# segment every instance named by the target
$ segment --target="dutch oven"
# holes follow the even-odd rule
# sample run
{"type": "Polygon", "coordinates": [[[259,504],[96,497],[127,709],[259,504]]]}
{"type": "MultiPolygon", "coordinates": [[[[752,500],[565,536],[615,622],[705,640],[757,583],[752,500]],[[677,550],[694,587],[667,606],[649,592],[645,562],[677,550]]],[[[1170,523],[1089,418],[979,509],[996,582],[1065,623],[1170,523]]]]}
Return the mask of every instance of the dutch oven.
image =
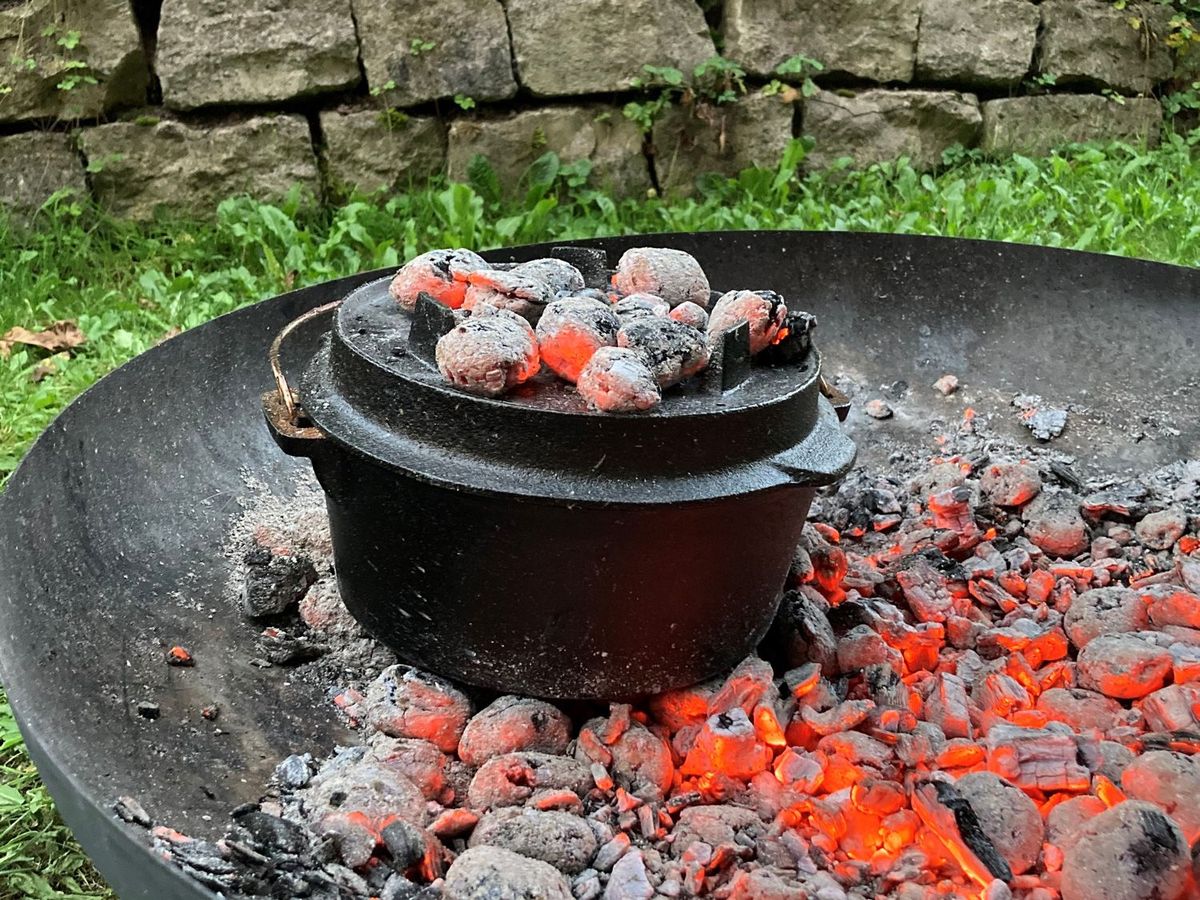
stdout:
{"type": "MultiPolygon", "coordinates": [[[[501,691],[556,698],[624,698],[698,682],[734,665],[754,649],[772,622],[815,488],[837,481],[850,467],[856,454],[822,388],[820,356],[804,328],[792,336],[790,350],[750,364],[744,327],[728,335],[709,370],[647,413],[615,414],[590,411],[573,388],[544,373],[500,400],[470,395],[444,382],[432,358],[437,337],[454,326],[453,314],[424,297],[411,316],[390,298],[383,278],[301,318],[332,311],[332,321],[294,393],[275,364],[277,388],[263,397],[268,426],[284,452],[309,458],[327,501],[338,584],[346,607],[363,626],[409,663],[451,678],[501,691]]],[[[283,330],[272,348],[276,364],[280,345],[299,320],[283,330]]],[[[559,253],[589,272],[586,262],[566,248],[559,253]]]]}

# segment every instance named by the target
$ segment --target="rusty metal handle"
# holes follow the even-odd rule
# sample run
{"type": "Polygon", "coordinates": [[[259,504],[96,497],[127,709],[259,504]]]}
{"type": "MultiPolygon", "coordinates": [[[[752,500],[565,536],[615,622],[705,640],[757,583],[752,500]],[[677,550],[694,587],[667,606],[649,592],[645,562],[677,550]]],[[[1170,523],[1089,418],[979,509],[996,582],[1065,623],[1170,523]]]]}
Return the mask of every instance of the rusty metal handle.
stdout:
{"type": "Polygon", "coordinates": [[[283,372],[280,360],[281,347],[285,339],[300,326],[322,314],[339,306],[343,301],[339,299],[310,310],[289,322],[275,337],[269,349],[269,360],[276,387],[278,401],[282,406],[288,422],[293,425],[297,424],[296,412],[298,408],[295,396],[283,372]]]}
{"type": "Polygon", "coordinates": [[[839,420],[844,422],[848,415],[850,407],[850,400],[847,395],[827,382],[822,374],[820,381],[820,393],[829,400],[835,411],[839,420]]]}

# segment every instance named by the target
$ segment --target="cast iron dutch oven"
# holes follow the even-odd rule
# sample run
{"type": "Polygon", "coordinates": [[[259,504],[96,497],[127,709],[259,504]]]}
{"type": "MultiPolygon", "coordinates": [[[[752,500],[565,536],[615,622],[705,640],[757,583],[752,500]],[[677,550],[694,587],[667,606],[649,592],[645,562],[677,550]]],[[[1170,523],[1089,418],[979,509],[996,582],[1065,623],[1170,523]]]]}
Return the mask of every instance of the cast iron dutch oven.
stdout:
{"type": "Polygon", "coordinates": [[[406,661],[448,677],[492,689],[555,698],[628,698],[702,680],[734,665],[752,651],[773,621],[792,556],[816,487],[834,482],[850,468],[856,454],[822,388],[819,354],[808,339],[770,364],[746,364],[738,378],[729,378],[745,328],[725,341],[725,376],[719,361],[692,385],[668,393],[661,405],[647,413],[620,415],[591,412],[573,389],[545,373],[501,400],[472,396],[444,382],[431,357],[436,338],[454,325],[450,313],[425,298],[412,317],[389,297],[386,278],[358,288],[335,307],[331,325],[294,395],[276,366],[278,390],[263,397],[268,426],[284,452],[309,458],[326,496],[340,592],[351,614],[406,661]]]}

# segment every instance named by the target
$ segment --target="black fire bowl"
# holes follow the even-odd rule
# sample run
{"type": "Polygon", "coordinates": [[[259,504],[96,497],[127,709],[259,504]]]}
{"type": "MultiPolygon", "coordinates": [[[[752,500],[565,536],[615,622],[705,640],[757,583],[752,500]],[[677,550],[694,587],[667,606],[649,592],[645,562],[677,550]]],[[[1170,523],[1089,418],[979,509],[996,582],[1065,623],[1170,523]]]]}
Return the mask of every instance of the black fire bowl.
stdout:
{"type": "MultiPolygon", "coordinates": [[[[231,522],[252,493],[247,474],[283,494],[306,463],[283,456],[263,425],[258,398],[272,384],[265,353],[275,332],[298,315],[384,273],[371,273],[297,291],[217,320],[164,343],[101,381],[63,413],[38,441],[0,499],[0,672],[31,752],[62,813],[114,889],[124,898],[212,898],[210,893],[149,852],[144,832],[115,819],[110,804],[120,794],[136,795],[156,819],[202,838],[220,835],[231,807],[256,799],[277,760],[294,751],[322,752],[355,739],[340,726],[322,689],[290,679],[287,669],[254,669],[256,630],[218,600],[229,570],[219,551],[231,522]],[[191,670],[167,667],[162,654],[175,643],[190,647],[198,662],[191,670]],[[201,706],[221,705],[220,732],[198,716],[201,706]],[[142,699],[160,704],[158,720],[139,718],[135,706],[142,699]]],[[[615,258],[627,247],[659,243],[696,254],[716,285],[774,288],[820,317],[817,339],[829,374],[843,372],[872,391],[902,380],[914,386],[894,420],[867,423],[856,410],[848,421],[864,463],[882,463],[899,442],[926,447],[932,420],[956,420],[968,404],[1021,439],[1028,437],[1008,403],[1015,392],[1038,393],[1057,406],[1075,405],[1058,448],[1078,455],[1080,467],[1141,468],[1200,453],[1200,419],[1194,412],[1200,369],[1200,271],[1088,254],[960,240],[854,234],[736,233],[619,238],[595,242],[615,258]],[[946,371],[958,375],[964,387],[950,399],[925,388],[946,371]]],[[[303,331],[284,360],[294,376],[313,351],[318,329],[303,331]]],[[[528,247],[489,254],[496,261],[542,257],[549,247],[528,247]]]]}

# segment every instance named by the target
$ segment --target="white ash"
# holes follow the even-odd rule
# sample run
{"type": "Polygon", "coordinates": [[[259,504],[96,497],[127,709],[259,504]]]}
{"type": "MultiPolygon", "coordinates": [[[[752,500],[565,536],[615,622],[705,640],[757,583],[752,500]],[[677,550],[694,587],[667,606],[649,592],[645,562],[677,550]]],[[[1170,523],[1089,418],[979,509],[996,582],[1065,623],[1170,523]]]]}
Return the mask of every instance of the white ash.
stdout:
{"type": "Polygon", "coordinates": [[[573,296],[556,300],[548,304],[537,324],[536,333],[542,362],[558,376],[571,383],[577,382],[580,373],[599,347],[615,345],[621,322],[609,304],[593,299],[573,296]]]}
{"type": "Polygon", "coordinates": [[[613,278],[613,285],[623,295],[647,293],[660,297],[673,307],[689,300],[705,309],[710,305],[710,291],[708,279],[698,261],[686,252],[666,248],[645,247],[628,249],[619,259],[613,278]]]}
{"type": "Polygon", "coordinates": [[[639,318],[624,324],[617,335],[618,346],[632,350],[640,356],[652,372],[660,388],[665,390],[700,372],[708,365],[710,357],[709,347],[703,335],[693,328],[668,318],[639,318]]]}
{"type": "Polygon", "coordinates": [[[744,322],[748,323],[750,331],[750,352],[755,355],[770,346],[778,334],[788,312],[786,304],[780,295],[772,291],[733,290],[723,294],[712,308],[707,327],[710,336],[716,337],[744,322]]]}
{"type": "Polygon", "coordinates": [[[462,249],[452,250],[433,250],[415,257],[399,269],[389,285],[389,293],[403,308],[411,312],[415,307],[419,294],[424,292],[443,305],[456,309],[463,305],[466,289],[466,277],[473,272],[491,269],[491,265],[473,251],[462,249]]]}
{"type": "Polygon", "coordinates": [[[639,353],[629,349],[617,347],[602,347],[595,353],[581,372],[577,384],[579,395],[595,409],[605,412],[636,412],[651,409],[661,401],[661,390],[653,372],[639,353]]]}
{"type": "Polygon", "coordinates": [[[526,320],[508,309],[500,308],[495,315],[473,316],[461,322],[439,339],[436,346],[436,358],[439,370],[448,382],[466,391],[483,396],[496,397],[536,375],[540,367],[537,342],[532,328],[526,320]]]}

